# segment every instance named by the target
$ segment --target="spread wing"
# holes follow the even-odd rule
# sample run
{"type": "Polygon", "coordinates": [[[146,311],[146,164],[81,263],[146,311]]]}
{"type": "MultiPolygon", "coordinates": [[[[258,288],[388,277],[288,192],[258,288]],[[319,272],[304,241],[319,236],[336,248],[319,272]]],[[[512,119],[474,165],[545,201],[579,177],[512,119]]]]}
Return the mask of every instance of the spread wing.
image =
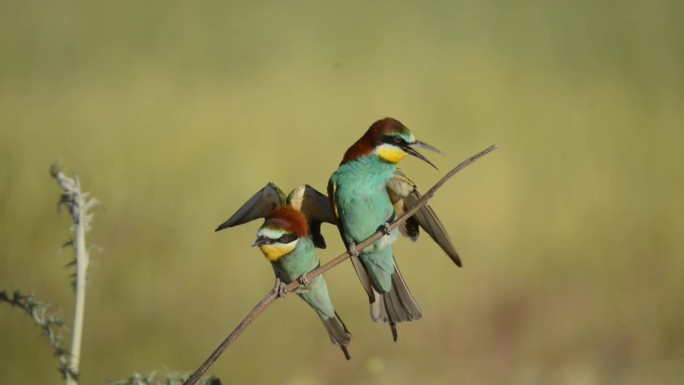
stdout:
{"type": "Polygon", "coordinates": [[[320,230],[322,222],[337,224],[337,220],[333,213],[329,199],[324,195],[309,185],[300,185],[293,190],[287,198],[287,203],[295,209],[301,211],[306,217],[309,223],[310,232],[315,246],[322,249],[326,249],[326,244],[320,230]]]}
{"type": "MultiPolygon", "coordinates": [[[[441,222],[429,205],[426,205],[421,208],[412,216],[399,228],[401,233],[413,240],[417,240],[419,233],[419,227],[424,229],[428,234],[444,251],[452,260],[456,265],[461,266],[460,258],[451,241],[449,236],[441,222]]],[[[398,215],[412,208],[421,197],[416,188],[415,184],[398,169],[387,185],[387,191],[398,215]]]]}
{"type": "MultiPolygon", "coordinates": [[[[352,255],[350,258],[357,274],[363,286],[369,297],[369,302],[373,303],[375,300],[375,295],[369,275],[359,258],[352,255]]],[[[327,190],[329,202],[333,214],[337,221],[336,221],[340,234],[345,245],[345,247],[349,247],[345,240],[344,230],[339,218],[339,213],[335,203],[335,192],[337,188],[337,184],[331,179],[328,184],[327,190]]]]}
{"type": "Polygon", "coordinates": [[[216,231],[246,223],[256,219],[263,218],[276,208],[285,204],[285,195],[282,190],[270,182],[255,194],[226,221],[216,228],[216,231]]]}
{"type": "Polygon", "coordinates": [[[287,203],[291,205],[294,208],[304,213],[307,219],[336,224],[337,220],[332,210],[329,198],[309,185],[300,185],[293,190],[287,198],[287,203]]]}

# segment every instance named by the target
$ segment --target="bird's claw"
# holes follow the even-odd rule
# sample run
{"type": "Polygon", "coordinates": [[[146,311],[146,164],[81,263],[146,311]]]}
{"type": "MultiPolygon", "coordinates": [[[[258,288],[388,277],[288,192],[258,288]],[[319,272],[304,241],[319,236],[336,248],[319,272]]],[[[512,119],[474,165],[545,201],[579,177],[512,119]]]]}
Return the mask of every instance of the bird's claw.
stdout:
{"type": "Polygon", "coordinates": [[[273,290],[278,298],[284,298],[287,294],[288,293],[286,284],[279,279],[281,278],[276,278],[275,286],[274,286],[273,290]]]}
{"type": "Polygon", "coordinates": [[[359,252],[356,249],[356,244],[352,242],[352,243],[349,244],[348,249],[348,253],[351,255],[349,256],[357,257],[359,256],[359,252]]]}
{"type": "Polygon", "coordinates": [[[380,229],[384,235],[388,236],[391,235],[391,230],[392,232],[391,226],[389,222],[384,222],[380,229]]]}
{"type": "Polygon", "coordinates": [[[299,276],[298,281],[300,284],[306,287],[310,284],[310,280],[306,277],[306,274],[303,274],[299,276]]]}

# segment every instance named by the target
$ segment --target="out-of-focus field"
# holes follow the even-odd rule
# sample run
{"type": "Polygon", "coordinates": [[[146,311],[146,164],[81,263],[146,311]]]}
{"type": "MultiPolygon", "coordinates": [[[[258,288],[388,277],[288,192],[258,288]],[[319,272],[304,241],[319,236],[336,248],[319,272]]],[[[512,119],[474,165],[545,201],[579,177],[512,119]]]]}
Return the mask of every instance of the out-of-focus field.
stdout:
{"type": "MultiPolygon", "coordinates": [[[[377,118],[390,115],[401,120],[421,139],[440,148],[447,156],[425,153],[441,168],[438,172],[416,159],[406,159],[401,166],[424,190],[460,161],[495,142],[501,148],[456,176],[432,200],[465,262],[458,270],[428,238],[398,242],[396,254],[404,276],[425,313],[421,321],[399,326],[400,340],[393,344],[387,326],[371,323],[363,291],[348,262],[327,274],[336,308],[354,335],[350,363],[331,345],[317,317],[294,295],[274,304],[209,370],[230,384],[680,384],[684,375],[684,38],[682,1],[551,2],[468,1],[464,2],[356,1],[330,5],[301,1],[246,5],[229,2],[136,1],[92,2],[3,1],[0,5],[0,289],[27,291],[51,303],[70,321],[73,296],[69,285],[68,252],[56,254],[68,234],[68,214],[55,215],[58,190],[47,169],[57,158],[79,174],[86,189],[102,201],[90,239],[105,250],[94,254],[90,270],[82,364],[82,384],[96,384],[152,369],[193,371],[273,284],[272,270],[257,249],[250,248],[258,223],[214,234],[213,229],[268,180],[288,189],[305,181],[322,190],[346,149],[377,118]]],[[[57,364],[39,330],[19,311],[0,306],[0,384],[58,384],[57,364]]],[[[335,227],[323,228],[330,247],[319,253],[325,262],[343,250],[335,227]]]]}

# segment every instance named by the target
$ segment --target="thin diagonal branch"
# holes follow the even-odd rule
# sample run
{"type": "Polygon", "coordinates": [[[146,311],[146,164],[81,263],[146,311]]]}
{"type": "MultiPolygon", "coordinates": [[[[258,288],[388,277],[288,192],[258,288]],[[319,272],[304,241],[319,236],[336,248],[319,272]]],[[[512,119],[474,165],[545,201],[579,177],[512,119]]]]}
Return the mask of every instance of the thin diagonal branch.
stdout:
{"type": "MultiPolygon", "coordinates": [[[[242,333],[277,297],[275,288],[266,295],[231,333],[204,362],[184,383],[184,385],[194,385],[214,363],[227,347],[231,345],[242,333]]],[[[451,170],[430,189],[416,202],[415,206],[408,210],[389,226],[391,230],[404,222],[418,210],[423,206],[427,204],[429,200],[444,183],[467,166],[498,148],[496,145],[492,145],[467,159],[451,170]]],[[[350,257],[349,253],[345,252],[304,276],[310,280],[328,271],[350,257]]],[[[377,240],[384,236],[383,230],[379,230],[368,238],[356,246],[356,251],[359,252],[377,240]]],[[[297,289],[301,284],[297,279],[286,286],[287,292],[291,292],[297,289]]]]}

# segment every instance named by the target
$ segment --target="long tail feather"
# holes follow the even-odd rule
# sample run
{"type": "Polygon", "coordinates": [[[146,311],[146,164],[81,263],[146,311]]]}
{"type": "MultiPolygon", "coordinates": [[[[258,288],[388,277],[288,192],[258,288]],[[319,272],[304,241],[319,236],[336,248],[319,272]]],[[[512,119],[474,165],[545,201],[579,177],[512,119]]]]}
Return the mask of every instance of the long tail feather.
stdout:
{"type": "Polygon", "coordinates": [[[337,313],[336,311],[335,316],[330,318],[324,319],[322,318],[323,322],[330,337],[332,343],[340,347],[344,354],[347,360],[352,359],[348,351],[347,346],[351,343],[352,337],[346,326],[337,313]]]}
{"type": "Polygon", "coordinates": [[[400,322],[407,322],[417,320],[422,317],[421,309],[411,294],[396,265],[395,270],[392,276],[392,289],[386,293],[380,293],[374,290],[374,300],[371,304],[371,316],[374,322],[378,322],[389,323],[391,328],[394,341],[398,339],[396,328],[396,324],[400,322]]]}

